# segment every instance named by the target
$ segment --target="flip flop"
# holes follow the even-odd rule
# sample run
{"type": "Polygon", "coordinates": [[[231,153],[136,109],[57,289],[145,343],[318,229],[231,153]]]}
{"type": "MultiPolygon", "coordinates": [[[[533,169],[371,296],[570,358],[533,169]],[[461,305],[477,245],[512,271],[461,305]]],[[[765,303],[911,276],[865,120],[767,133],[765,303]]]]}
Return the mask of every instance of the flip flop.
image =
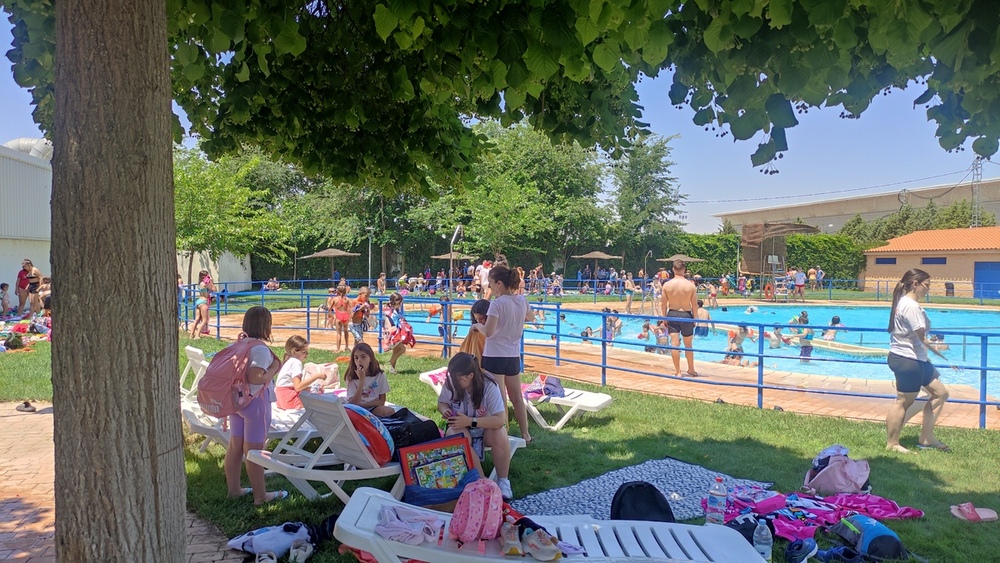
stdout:
{"type": "Polygon", "coordinates": [[[279,502],[285,500],[289,497],[289,493],[284,490],[280,490],[269,493],[273,496],[257,506],[262,506],[274,502],[279,502]]]}
{"type": "Polygon", "coordinates": [[[950,508],[953,515],[957,518],[972,522],[986,522],[995,521],[999,518],[997,512],[991,509],[983,508],[977,508],[970,502],[957,505],[952,505],[950,508]]]}
{"type": "Polygon", "coordinates": [[[951,453],[951,448],[947,445],[943,443],[938,441],[931,444],[917,444],[918,449],[923,450],[936,450],[948,453],[951,453]]]}

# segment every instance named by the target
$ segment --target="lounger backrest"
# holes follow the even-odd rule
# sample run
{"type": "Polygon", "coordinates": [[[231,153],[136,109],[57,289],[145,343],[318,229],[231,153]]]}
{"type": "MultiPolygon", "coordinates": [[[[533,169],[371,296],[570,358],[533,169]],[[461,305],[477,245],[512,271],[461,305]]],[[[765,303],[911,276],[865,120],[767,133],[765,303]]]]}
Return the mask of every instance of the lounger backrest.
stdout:
{"type": "Polygon", "coordinates": [[[374,469],[380,467],[368,450],[350,421],[341,399],[333,394],[317,395],[303,392],[300,397],[306,410],[304,416],[316,429],[324,441],[316,453],[325,453],[327,449],[340,460],[361,469],[374,469]]]}
{"type": "Polygon", "coordinates": [[[188,360],[187,364],[181,374],[180,379],[181,398],[195,400],[198,381],[204,373],[207,368],[207,362],[203,350],[189,346],[185,346],[185,354],[188,360]],[[193,382],[190,386],[184,386],[189,373],[193,370],[195,375],[193,382]]]}

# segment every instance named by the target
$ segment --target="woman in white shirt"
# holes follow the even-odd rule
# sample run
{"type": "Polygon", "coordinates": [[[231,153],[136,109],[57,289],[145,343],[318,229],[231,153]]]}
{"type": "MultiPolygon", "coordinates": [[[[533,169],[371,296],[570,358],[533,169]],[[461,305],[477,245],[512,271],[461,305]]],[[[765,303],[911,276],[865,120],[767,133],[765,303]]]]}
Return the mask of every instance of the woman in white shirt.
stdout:
{"type": "Polygon", "coordinates": [[[475,324],[471,329],[482,332],[486,337],[481,366],[486,371],[504,381],[500,388],[504,395],[504,407],[508,396],[513,406],[522,437],[529,444],[532,439],[528,430],[527,413],[521,391],[521,364],[520,345],[524,324],[534,322],[534,316],[524,296],[515,294],[521,280],[517,272],[501,264],[493,267],[489,273],[489,287],[495,298],[490,304],[485,324],[475,324]]]}
{"type": "Polygon", "coordinates": [[[900,444],[901,429],[909,419],[919,411],[923,410],[923,422],[918,443],[918,448],[951,451],[948,446],[936,439],[934,432],[934,425],[941,412],[949,393],[939,378],[939,374],[928,359],[928,349],[944,359],[944,355],[928,344],[927,335],[931,324],[919,302],[927,295],[930,285],[930,275],[920,269],[910,269],[895,286],[888,330],[891,337],[887,364],[895,375],[897,396],[887,415],[887,449],[902,453],[912,453],[900,444]],[[922,386],[931,397],[922,405],[914,402],[922,386]]]}

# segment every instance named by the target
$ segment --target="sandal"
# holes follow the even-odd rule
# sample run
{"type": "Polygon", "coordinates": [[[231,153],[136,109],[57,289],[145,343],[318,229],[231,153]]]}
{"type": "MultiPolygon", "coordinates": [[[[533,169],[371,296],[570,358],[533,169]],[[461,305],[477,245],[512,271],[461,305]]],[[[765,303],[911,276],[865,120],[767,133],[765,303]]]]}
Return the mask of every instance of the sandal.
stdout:
{"type": "Polygon", "coordinates": [[[953,515],[959,519],[974,522],[986,522],[995,521],[999,518],[997,512],[991,509],[983,508],[976,508],[970,501],[959,505],[952,505],[950,508],[953,515]]]}
{"type": "Polygon", "coordinates": [[[260,553],[257,553],[255,559],[256,563],[277,563],[277,558],[274,553],[270,552],[264,552],[260,553]]]}
{"type": "Polygon", "coordinates": [[[286,500],[289,496],[288,492],[284,490],[279,490],[267,494],[271,496],[268,498],[266,497],[264,502],[257,505],[259,506],[273,502],[276,502],[286,500]]]}
{"type": "Polygon", "coordinates": [[[313,545],[304,539],[297,539],[293,541],[288,558],[290,563],[303,563],[313,554],[314,550],[313,545]]]}
{"type": "Polygon", "coordinates": [[[918,444],[918,449],[923,450],[936,450],[948,453],[952,452],[951,448],[947,445],[939,441],[934,442],[929,444],[918,444]]]}

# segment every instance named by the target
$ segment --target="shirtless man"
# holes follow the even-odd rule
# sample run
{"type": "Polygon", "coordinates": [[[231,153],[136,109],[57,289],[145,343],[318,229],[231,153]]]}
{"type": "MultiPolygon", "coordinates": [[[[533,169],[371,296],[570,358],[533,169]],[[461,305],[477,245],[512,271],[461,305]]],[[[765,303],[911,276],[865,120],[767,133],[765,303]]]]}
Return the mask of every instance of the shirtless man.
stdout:
{"type": "MultiPolygon", "coordinates": [[[[686,271],[686,263],[681,260],[675,260],[673,264],[673,277],[662,285],[661,311],[663,317],[694,319],[698,310],[696,286],[685,277],[686,271]]],[[[699,375],[694,368],[694,355],[692,347],[694,328],[694,323],[680,320],[668,320],[668,328],[672,347],[678,347],[681,335],[683,338],[687,368],[687,375],[695,376],[699,375]]],[[[680,363],[680,353],[679,349],[672,349],[671,355],[675,371],[674,376],[681,376],[680,363]]]]}

